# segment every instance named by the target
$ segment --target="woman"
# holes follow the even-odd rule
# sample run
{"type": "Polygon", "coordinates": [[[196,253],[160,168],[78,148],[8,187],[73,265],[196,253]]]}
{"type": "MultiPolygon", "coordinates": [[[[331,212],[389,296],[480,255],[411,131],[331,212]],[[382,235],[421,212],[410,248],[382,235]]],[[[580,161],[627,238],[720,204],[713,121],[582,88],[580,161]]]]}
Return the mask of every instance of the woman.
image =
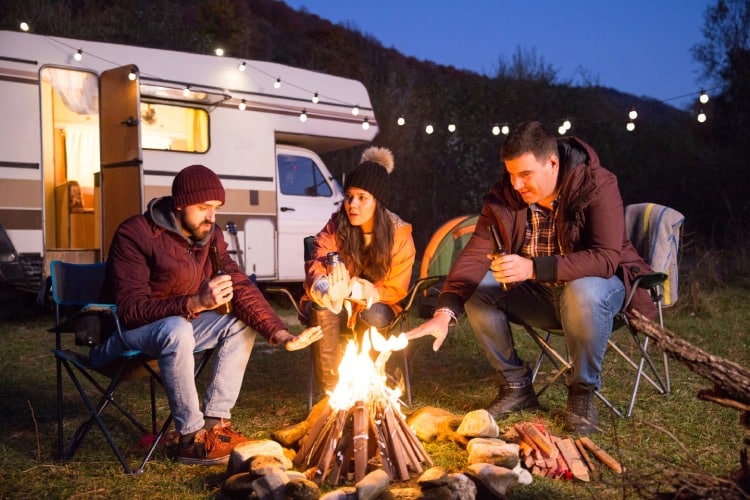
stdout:
{"type": "Polygon", "coordinates": [[[415,258],[415,248],[412,236],[412,226],[387,209],[388,179],[394,165],[392,152],[386,148],[370,147],[363,154],[359,164],[345,179],[345,199],[341,209],[334,214],[322,230],[315,236],[311,259],[306,262],[305,294],[302,299],[302,306],[309,319],[309,326],[320,325],[323,331],[323,339],[312,345],[316,380],[323,391],[333,391],[338,381],[338,368],[341,358],[339,336],[348,319],[342,307],[344,300],[350,300],[359,305],[355,329],[360,334],[371,326],[382,328],[388,325],[401,309],[399,303],[407,294],[415,258]],[[343,264],[328,272],[326,266],[328,252],[338,252],[343,264]]]}

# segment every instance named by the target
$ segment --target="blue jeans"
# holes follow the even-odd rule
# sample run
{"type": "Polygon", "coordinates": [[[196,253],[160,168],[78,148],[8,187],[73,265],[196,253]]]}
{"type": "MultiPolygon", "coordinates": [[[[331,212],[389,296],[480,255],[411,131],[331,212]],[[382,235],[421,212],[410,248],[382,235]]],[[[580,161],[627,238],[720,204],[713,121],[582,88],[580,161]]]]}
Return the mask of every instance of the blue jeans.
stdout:
{"type": "Polygon", "coordinates": [[[585,384],[600,388],[602,361],[612,329],[614,316],[619,312],[624,302],[625,292],[623,282],[616,276],[607,279],[596,277],[586,277],[570,281],[560,285],[548,286],[533,282],[524,282],[505,292],[489,271],[465,306],[469,322],[492,367],[512,386],[519,386],[530,382],[531,372],[517,354],[509,323],[516,318],[530,326],[547,329],[562,329],[572,368],[567,377],[567,384],[585,384]]]}
{"type": "Polygon", "coordinates": [[[112,335],[103,345],[92,349],[90,355],[93,366],[102,366],[118,358],[123,351],[138,350],[150,357],[156,357],[176,429],[181,435],[199,431],[204,425],[204,414],[208,416],[229,419],[234,405],[239,395],[245,370],[253,347],[256,332],[233,315],[221,315],[211,311],[205,311],[198,318],[190,320],[179,316],[170,316],[141,327],[123,332],[125,346],[117,335],[112,335]],[[200,411],[199,400],[194,375],[195,360],[194,353],[215,348],[212,378],[204,396],[204,413],[200,411]]]}

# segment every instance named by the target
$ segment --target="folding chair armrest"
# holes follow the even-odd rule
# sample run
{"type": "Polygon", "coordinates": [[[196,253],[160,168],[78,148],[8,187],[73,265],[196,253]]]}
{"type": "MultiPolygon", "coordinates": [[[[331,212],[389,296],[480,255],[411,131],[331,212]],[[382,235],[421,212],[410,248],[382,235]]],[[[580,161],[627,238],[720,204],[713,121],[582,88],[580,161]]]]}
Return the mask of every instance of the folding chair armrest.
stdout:
{"type": "Polygon", "coordinates": [[[668,275],[665,273],[658,272],[650,273],[638,276],[634,283],[638,287],[645,289],[651,289],[657,286],[661,285],[668,279],[668,275]]]}
{"type": "Polygon", "coordinates": [[[271,293],[275,294],[279,293],[283,295],[287,298],[294,308],[297,313],[297,316],[301,323],[307,324],[308,318],[304,315],[292,293],[286,288],[282,287],[265,287],[266,293],[271,293]]]}

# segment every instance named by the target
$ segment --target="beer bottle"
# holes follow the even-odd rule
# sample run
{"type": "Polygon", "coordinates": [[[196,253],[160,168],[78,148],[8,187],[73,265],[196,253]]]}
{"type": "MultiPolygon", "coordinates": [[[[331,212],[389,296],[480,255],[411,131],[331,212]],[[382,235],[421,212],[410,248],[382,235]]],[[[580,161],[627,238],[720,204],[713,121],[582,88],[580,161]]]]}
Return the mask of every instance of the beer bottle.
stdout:
{"type": "MultiPolygon", "coordinates": [[[[493,259],[497,258],[501,256],[507,255],[507,252],[505,251],[499,236],[497,229],[494,225],[488,226],[489,238],[492,243],[493,247],[492,256],[493,259]]],[[[506,283],[500,283],[502,289],[505,291],[509,290],[513,285],[506,283]]]]}
{"type": "MultiPolygon", "coordinates": [[[[210,254],[212,262],[213,268],[213,277],[226,274],[221,265],[218,249],[214,244],[210,248],[210,254]]],[[[215,312],[221,314],[230,314],[232,311],[231,301],[228,301],[214,309],[215,312]]]]}

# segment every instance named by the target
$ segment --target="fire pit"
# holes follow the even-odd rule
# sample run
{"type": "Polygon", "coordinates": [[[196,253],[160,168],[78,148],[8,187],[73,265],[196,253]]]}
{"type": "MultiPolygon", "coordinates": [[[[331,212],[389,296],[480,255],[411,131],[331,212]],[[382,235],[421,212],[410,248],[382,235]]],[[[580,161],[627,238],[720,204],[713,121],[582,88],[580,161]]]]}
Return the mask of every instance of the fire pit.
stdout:
{"type": "Polygon", "coordinates": [[[302,440],[302,444],[294,459],[294,464],[297,469],[306,471],[308,476],[319,485],[326,481],[333,486],[349,481],[360,481],[367,473],[379,468],[385,471],[391,480],[409,480],[411,473],[418,474],[423,473],[423,464],[434,465],[414,433],[408,426],[400,408],[401,389],[388,387],[385,366],[392,351],[406,348],[407,341],[404,335],[385,339],[374,327],[363,335],[361,345],[350,339],[339,367],[339,383],[329,396],[328,403],[302,440]],[[374,361],[370,351],[377,353],[374,361]]]}

